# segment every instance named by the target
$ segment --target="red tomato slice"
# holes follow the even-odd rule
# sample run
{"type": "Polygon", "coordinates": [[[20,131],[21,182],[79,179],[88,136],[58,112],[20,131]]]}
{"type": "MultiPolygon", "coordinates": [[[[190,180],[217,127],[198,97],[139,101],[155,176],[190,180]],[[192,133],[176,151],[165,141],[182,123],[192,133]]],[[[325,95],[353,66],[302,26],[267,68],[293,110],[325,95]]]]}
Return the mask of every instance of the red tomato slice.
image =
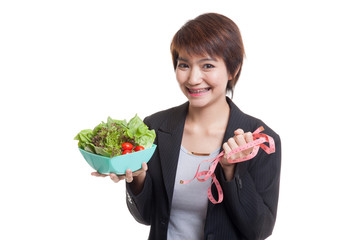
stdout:
{"type": "Polygon", "coordinates": [[[127,154],[132,153],[132,150],[127,150],[129,149],[125,150],[122,152],[122,156],[123,155],[127,154]]]}
{"type": "Polygon", "coordinates": [[[137,152],[138,151],[144,150],[144,147],[142,146],[137,146],[137,148],[136,146],[134,150],[137,152]]]}
{"type": "Polygon", "coordinates": [[[126,142],[122,144],[122,149],[125,150],[132,150],[133,149],[133,145],[130,143],[126,142]]]}

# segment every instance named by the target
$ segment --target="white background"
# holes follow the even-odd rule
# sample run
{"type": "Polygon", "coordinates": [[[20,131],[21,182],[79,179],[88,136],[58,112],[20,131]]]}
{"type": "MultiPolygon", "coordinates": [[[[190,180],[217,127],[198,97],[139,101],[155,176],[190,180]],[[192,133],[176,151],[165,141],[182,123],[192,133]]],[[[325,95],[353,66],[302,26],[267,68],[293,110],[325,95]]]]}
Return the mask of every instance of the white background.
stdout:
{"type": "Polygon", "coordinates": [[[359,120],[359,88],[355,81],[360,81],[359,66],[360,62],[359,9],[354,1],[318,1],[314,0],[290,1],[192,1],[90,1],[71,0],[55,1],[9,1],[0,2],[0,81],[1,127],[0,144],[1,148],[0,201],[0,239],[147,239],[149,227],[137,224],[126,208],[124,182],[114,184],[110,180],[90,176],[91,169],[82,157],[73,138],[80,130],[93,127],[110,116],[116,119],[129,119],[137,113],[142,118],[157,111],[181,104],[186,100],[178,88],[172,67],[169,46],[173,35],[186,21],[206,12],[218,12],[230,17],[238,24],[242,33],[247,56],[233,100],[244,112],[262,119],[282,137],[283,155],[280,198],[277,222],[271,240],[306,239],[358,239],[359,215],[359,120]]]}

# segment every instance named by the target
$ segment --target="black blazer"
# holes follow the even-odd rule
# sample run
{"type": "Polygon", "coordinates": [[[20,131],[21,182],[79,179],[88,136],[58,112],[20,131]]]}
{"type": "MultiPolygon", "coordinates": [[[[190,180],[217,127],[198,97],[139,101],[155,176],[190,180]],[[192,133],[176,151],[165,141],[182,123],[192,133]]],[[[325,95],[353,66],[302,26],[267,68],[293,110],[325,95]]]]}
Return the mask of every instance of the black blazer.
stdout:
{"type": "MultiPolygon", "coordinates": [[[[281,162],[281,146],[279,136],[260,120],[245,114],[227,97],[230,108],[230,116],[223,143],[233,136],[236,129],[240,128],[247,132],[252,132],[262,125],[266,129],[262,131],[275,139],[276,152],[268,155],[261,149],[254,159],[237,164],[233,181],[226,182],[220,163],[218,164],[215,173],[222,187],[224,195],[223,202],[215,205],[208,201],[208,207],[204,231],[204,238],[220,240],[237,239],[264,239],[271,234],[275,223],[279,191],[280,170],[281,162]]],[[[151,225],[149,239],[160,240],[167,238],[167,230],[169,219],[178,159],[186,116],[189,104],[188,102],[180,106],[156,113],[144,119],[149,128],[156,130],[156,139],[157,149],[149,162],[147,174],[142,192],[135,196],[131,191],[127,182],[127,205],[131,213],[137,221],[143,224],[151,225]]],[[[217,193],[214,184],[211,191],[217,200],[217,193]]]]}

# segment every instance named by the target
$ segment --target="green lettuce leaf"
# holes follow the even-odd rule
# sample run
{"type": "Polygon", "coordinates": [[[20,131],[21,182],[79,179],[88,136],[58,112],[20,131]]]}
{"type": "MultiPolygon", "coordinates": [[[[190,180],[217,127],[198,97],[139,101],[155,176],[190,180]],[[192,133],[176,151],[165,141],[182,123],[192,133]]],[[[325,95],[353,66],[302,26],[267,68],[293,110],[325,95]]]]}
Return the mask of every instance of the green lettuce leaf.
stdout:
{"type": "Polygon", "coordinates": [[[89,129],[85,129],[80,132],[75,136],[74,140],[79,140],[78,146],[82,148],[84,148],[87,144],[91,143],[93,135],[93,130],[89,129]]]}
{"type": "Polygon", "coordinates": [[[143,122],[136,114],[135,117],[132,118],[127,125],[128,129],[127,128],[126,133],[129,138],[133,138],[137,144],[142,146],[146,149],[151,147],[155,139],[155,131],[153,130],[149,130],[148,128],[143,122]]]}

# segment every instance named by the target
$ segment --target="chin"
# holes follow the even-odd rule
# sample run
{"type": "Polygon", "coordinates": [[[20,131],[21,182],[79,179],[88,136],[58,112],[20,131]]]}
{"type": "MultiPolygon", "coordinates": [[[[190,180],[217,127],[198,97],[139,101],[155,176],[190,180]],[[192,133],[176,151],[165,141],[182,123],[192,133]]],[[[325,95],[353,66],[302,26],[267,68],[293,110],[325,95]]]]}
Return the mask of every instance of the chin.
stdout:
{"type": "Polygon", "coordinates": [[[203,108],[209,106],[213,103],[214,103],[214,99],[203,98],[199,99],[188,98],[189,102],[191,107],[198,108],[203,108]]]}

